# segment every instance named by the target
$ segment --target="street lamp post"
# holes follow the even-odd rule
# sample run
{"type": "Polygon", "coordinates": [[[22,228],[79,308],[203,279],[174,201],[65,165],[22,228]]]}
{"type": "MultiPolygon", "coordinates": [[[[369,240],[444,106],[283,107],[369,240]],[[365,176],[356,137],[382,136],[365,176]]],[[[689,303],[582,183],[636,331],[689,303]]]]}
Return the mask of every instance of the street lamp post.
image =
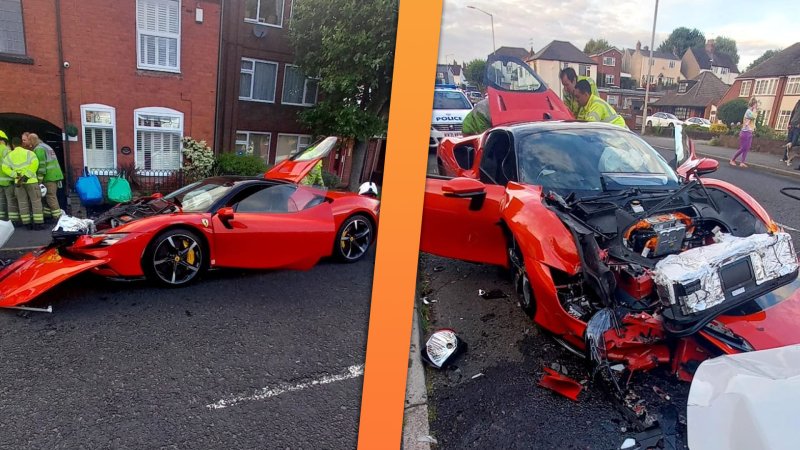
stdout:
{"type": "Polygon", "coordinates": [[[467,6],[467,8],[473,9],[481,12],[489,16],[491,21],[492,36],[493,48],[493,53],[496,52],[495,35],[494,30],[493,19],[493,15],[490,13],[474,6],[469,5],[471,6],[467,6]]]}
{"type": "Polygon", "coordinates": [[[647,113],[647,108],[649,97],[650,81],[651,73],[653,62],[653,52],[656,23],[658,7],[658,0],[655,0],[655,8],[653,25],[653,29],[651,39],[650,54],[648,63],[648,67],[647,76],[645,80],[646,84],[646,88],[645,99],[643,108],[642,121],[642,136],[645,132],[647,113]]]}

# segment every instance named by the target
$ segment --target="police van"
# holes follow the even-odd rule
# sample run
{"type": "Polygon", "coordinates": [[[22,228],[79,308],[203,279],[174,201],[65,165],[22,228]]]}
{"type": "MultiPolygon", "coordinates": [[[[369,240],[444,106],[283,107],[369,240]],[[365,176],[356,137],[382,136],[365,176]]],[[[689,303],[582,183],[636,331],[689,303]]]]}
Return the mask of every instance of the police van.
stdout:
{"type": "Polygon", "coordinates": [[[462,124],[465,117],[472,109],[472,104],[465,94],[454,85],[436,85],[434,92],[433,110],[429,146],[429,150],[435,150],[445,137],[458,137],[462,136],[462,124]]]}

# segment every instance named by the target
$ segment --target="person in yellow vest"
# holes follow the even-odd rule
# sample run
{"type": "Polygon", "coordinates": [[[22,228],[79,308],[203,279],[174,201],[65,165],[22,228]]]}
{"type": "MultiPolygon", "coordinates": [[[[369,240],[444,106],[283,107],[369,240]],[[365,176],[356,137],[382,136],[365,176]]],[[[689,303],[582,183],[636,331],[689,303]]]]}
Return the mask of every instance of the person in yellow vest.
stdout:
{"type": "MultiPolygon", "coordinates": [[[[15,224],[19,224],[20,220],[18,206],[12,183],[13,179],[0,170],[0,220],[9,220],[15,224]]],[[[9,152],[8,141],[7,135],[0,129],[0,161],[2,161],[9,152]]]]}
{"type": "Polygon", "coordinates": [[[0,169],[13,180],[19,207],[20,219],[23,224],[34,230],[43,229],[44,219],[41,198],[41,193],[37,176],[39,161],[33,152],[19,146],[9,152],[3,159],[0,169]]]}
{"type": "Polygon", "coordinates": [[[318,161],[309,173],[301,180],[301,184],[306,185],[313,186],[324,187],[324,179],[322,173],[322,161],[318,161]]]}
{"type": "Polygon", "coordinates": [[[58,201],[57,195],[57,191],[64,177],[54,150],[47,144],[41,141],[37,134],[30,132],[28,138],[39,161],[39,166],[37,174],[40,183],[44,184],[47,190],[43,207],[43,211],[45,219],[53,219],[57,221],[61,214],[61,208],[58,201]]]}
{"type": "Polygon", "coordinates": [[[569,67],[560,70],[559,77],[564,88],[562,99],[572,113],[573,117],[577,118],[579,112],[580,106],[577,101],[576,94],[576,86],[579,81],[587,81],[591,87],[591,93],[594,95],[598,95],[595,81],[591,77],[583,76],[578,76],[573,68],[569,67]]]}
{"type": "Polygon", "coordinates": [[[603,122],[612,124],[623,128],[628,129],[623,117],[616,112],[613,107],[603,100],[597,95],[591,93],[591,87],[587,81],[581,80],[576,85],[576,98],[581,108],[578,113],[577,120],[591,122],[603,122]]]}

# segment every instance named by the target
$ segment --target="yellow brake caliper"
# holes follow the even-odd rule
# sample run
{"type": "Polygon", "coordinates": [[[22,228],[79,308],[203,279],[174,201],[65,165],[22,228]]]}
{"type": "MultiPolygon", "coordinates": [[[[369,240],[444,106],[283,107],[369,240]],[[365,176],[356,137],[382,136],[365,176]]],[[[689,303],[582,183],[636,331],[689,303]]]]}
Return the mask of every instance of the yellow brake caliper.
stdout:
{"type": "MultiPolygon", "coordinates": [[[[188,264],[193,265],[195,264],[195,251],[192,249],[187,252],[187,254],[186,259],[188,264]]],[[[184,241],[184,248],[188,248],[190,244],[186,241],[184,241]]]]}

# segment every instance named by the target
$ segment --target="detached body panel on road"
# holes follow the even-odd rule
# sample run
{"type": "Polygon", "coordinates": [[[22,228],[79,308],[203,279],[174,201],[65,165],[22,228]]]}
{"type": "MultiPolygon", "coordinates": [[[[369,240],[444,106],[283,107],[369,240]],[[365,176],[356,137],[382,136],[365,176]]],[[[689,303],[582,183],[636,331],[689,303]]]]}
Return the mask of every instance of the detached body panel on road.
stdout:
{"type": "Polygon", "coordinates": [[[794,324],[800,322],[800,284],[797,280],[799,262],[790,236],[782,231],[761,205],[740,188],[724,181],[700,178],[719,167],[716,161],[696,158],[693,143],[676,127],[676,147],[669,163],[633,132],[604,124],[546,121],[531,117],[538,122],[498,126],[478,136],[443,142],[438,151],[440,176],[428,179],[420,250],[436,255],[511,268],[523,309],[539,324],[576,352],[588,355],[598,364],[622,362],[633,372],[669,363],[675,374],[688,381],[699,363],[710,357],[800,343],[800,330],[794,324]]]}
{"type": "Polygon", "coordinates": [[[96,233],[54,231],[54,240],[49,246],[23,257],[0,273],[0,307],[13,307],[29,301],[61,282],[86,271],[112,278],[148,278],[168,287],[186,285],[209,268],[278,269],[308,270],[322,258],[333,256],[344,262],[354,262],[362,259],[373,242],[378,219],[379,201],[372,197],[346,192],[333,192],[317,186],[306,186],[299,183],[335,145],[335,138],[327,138],[274,168],[263,178],[224,176],[201,180],[163,197],[159,194],[118,205],[95,219],[96,233]]]}

